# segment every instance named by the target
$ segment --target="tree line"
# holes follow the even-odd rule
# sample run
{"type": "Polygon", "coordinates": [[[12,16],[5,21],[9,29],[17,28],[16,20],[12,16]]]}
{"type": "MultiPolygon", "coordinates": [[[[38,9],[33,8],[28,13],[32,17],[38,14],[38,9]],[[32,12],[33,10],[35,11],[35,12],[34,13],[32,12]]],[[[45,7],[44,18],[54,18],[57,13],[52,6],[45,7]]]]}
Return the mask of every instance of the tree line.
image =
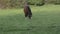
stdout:
{"type": "MultiPolygon", "coordinates": [[[[24,4],[24,1],[26,0],[0,0],[0,8],[22,8],[24,4]]],[[[60,4],[60,0],[27,0],[30,5],[42,6],[44,4],[60,4]]]]}

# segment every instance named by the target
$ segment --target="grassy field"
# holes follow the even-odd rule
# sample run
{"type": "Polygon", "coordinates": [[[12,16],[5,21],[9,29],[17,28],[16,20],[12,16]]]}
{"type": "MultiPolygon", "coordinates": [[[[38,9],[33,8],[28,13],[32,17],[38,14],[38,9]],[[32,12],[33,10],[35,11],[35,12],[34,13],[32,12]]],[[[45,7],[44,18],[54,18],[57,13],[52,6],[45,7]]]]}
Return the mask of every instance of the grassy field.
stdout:
{"type": "Polygon", "coordinates": [[[38,6],[31,6],[32,11],[33,15],[31,20],[27,19],[29,18],[25,19],[23,9],[0,9],[0,34],[60,34],[60,5],[45,5],[40,7],[38,6]]]}

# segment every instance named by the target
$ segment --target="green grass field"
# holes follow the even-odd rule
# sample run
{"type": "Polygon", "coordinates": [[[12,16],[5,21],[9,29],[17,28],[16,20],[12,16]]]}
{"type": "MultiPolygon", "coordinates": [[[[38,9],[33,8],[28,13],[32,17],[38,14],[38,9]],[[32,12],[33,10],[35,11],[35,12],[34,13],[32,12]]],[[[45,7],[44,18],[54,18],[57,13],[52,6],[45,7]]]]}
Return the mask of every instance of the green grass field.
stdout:
{"type": "Polygon", "coordinates": [[[23,9],[0,9],[0,34],[60,34],[60,5],[45,5],[40,7],[38,6],[31,6],[32,11],[33,15],[31,20],[27,19],[29,18],[25,19],[23,9]]]}

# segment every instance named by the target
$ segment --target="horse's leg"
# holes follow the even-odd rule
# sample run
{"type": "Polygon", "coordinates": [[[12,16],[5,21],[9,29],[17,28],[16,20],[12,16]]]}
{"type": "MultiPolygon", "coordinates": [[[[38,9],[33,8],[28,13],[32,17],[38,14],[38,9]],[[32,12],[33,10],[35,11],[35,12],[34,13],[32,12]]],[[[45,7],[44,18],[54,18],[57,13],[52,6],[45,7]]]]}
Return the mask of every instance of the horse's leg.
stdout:
{"type": "Polygon", "coordinates": [[[28,17],[28,13],[29,12],[25,13],[25,17],[28,17]]]}

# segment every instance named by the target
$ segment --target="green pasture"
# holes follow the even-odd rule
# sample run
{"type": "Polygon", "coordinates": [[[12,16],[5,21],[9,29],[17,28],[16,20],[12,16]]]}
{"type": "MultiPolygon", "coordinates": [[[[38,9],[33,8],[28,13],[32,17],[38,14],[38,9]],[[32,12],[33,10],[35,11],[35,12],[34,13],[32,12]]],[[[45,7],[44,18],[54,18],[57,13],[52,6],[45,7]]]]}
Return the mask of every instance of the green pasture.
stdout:
{"type": "Polygon", "coordinates": [[[60,34],[60,5],[46,5],[42,6],[31,6],[32,14],[33,12],[32,19],[31,20],[27,18],[26,20],[24,16],[23,8],[19,9],[0,9],[0,34],[60,34]]]}

